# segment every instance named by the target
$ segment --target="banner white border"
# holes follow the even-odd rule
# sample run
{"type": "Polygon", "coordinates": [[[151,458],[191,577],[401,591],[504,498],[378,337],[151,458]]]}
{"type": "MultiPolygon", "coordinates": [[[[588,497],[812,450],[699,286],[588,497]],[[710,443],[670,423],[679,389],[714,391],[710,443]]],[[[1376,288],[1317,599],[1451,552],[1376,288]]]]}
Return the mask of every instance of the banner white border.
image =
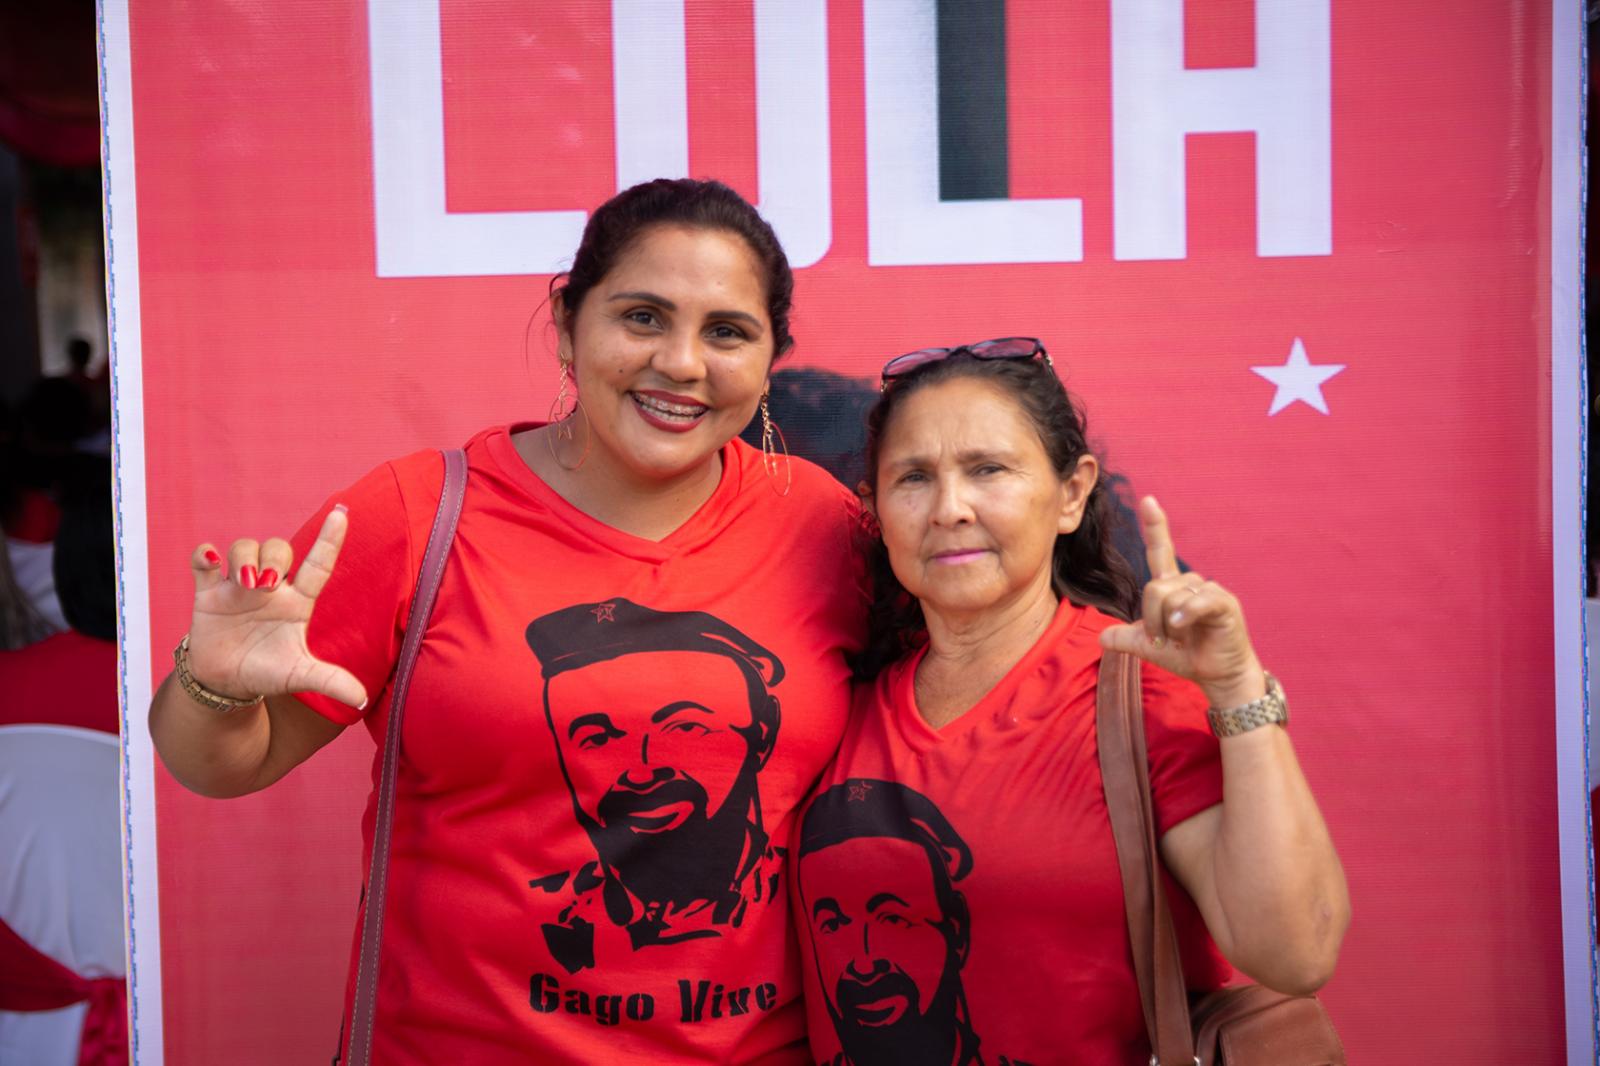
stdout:
{"type": "Polygon", "coordinates": [[[1584,0],[1552,0],[1550,232],[1551,248],[1551,437],[1554,678],[1564,981],[1568,1063],[1595,1062],[1597,1026],[1596,933],[1594,918],[1593,838],[1590,814],[1588,684],[1585,615],[1584,488],[1586,475],[1587,407],[1582,339],[1584,149],[1583,120],[1587,26],[1584,0]]]}
{"type": "Polygon", "coordinates": [[[120,687],[123,747],[124,879],[131,1062],[136,1066],[160,1066],[164,1061],[159,897],[154,786],[154,751],[144,717],[152,696],[141,318],[131,56],[127,0],[101,0],[99,7],[99,58],[102,124],[102,183],[104,207],[108,321],[111,357],[113,470],[120,618],[120,687]]]}

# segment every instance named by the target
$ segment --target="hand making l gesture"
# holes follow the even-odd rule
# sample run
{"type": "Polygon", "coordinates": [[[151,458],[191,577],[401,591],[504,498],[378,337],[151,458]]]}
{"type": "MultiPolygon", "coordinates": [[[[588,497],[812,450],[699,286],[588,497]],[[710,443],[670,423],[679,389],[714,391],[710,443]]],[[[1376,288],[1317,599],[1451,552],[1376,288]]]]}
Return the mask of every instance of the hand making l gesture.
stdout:
{"type": "Polygon", "coordinates": [[[291,583],[282,579],[294,561],[290,543],[277,537],[260,544],[253,540],[235,540],[229,551],[226,569],[222,558],[210,543],[197,546],[191,558],[196,594],[189,638],[189,664],[195,680],[216,693],[237,698],[317,691],[352,706],[363,706],[368,696],[362,684],[348,671],[315,658],[307,648],[306,635],[314,604],[332,572],[348,526],[348,516],[341,506],[330,512],[291,583]]]}
{"type": "Polygon", "coordinates": [[[1193,572],[1180,572],[1166,515],[1153,497],[1144,497],[1139,504],[1139,515],[1152,580],[1143,589],[1142,618],[1133,624],[1109,627],[1100,634],[1103,647],[1128,653],[1199,684],[1214,707],[1233,707],[1258,698],[1266,691],[1263,671],[1251,645],[1240,603],[1226,588],[1193,572]]]}

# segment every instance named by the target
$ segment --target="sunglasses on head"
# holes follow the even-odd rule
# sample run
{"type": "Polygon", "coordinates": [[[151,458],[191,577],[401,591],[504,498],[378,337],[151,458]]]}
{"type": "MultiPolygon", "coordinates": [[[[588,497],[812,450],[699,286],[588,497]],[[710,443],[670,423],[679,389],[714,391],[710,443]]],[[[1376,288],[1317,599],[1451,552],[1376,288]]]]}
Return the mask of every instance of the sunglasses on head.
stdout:
{"type": "Polygon", "coordinates": [[[1041,342],[1037,338],[1021,337],[1009,337],[981,341],[970,344],[953,347],[924,348],[895,357],[885,364],[881,373],[880,391],[885,390],[890,382],[930,363],[938,362],[959,354],[982,360],[1031,360],[1040,357],[1053,371],[1053,364],[1041,342]]]}

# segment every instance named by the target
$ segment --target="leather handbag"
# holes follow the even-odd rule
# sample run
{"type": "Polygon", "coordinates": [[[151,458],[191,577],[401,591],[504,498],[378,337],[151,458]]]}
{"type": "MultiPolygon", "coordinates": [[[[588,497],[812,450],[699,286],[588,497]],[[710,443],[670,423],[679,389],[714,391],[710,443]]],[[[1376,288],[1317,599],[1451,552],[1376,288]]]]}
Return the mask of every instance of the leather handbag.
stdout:
{"type": "Polygon", "coordinates": [[[1124,653],[1104,653],[1097,694],[1097,737],[1103,786],[1121,872],[1134,964],[1152,1053],[1149,1066],[1346,1066],[1345,1051],[1322,1004],[1315,996],[1282,994],[1258,985],[1231,986],[1202,996],[1191,1008],[1173,922],[1162,879],[1149,778],[1138,659],[1124,653]]]}
{"type": "Polygon", "coordinates": [[[371,1056],[372,1027],[375,1014],[382,930],[403,713],[411,680],[442,580],[464,499],[467,476],[466,454],[459,449],[444,451],[445,475],[440,501],[425,551],[391,688],[393,694],[386,728],[369,871],[363,893],[364,906],[353,1004],[349,1027],[341,1036],[342,1057],[334,1058],[335,1066],[368,1066],[371,1056]]]}

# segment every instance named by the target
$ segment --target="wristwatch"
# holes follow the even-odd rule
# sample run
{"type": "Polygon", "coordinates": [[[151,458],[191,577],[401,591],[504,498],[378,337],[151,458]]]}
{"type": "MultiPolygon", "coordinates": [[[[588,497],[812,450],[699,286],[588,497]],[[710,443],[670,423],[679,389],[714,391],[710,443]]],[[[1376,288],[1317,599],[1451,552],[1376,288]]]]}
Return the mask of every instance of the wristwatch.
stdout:
{"type": "Polygon", "coordinates": [[[1271,724],[1286,726],[1289,719],[1288,707],[1282,686],[1272,674],[1264,673],[1267,689],[1266,695],[1242,705],[1225,709],[1209,708],[1207,714],[1211,729],[1218,738],[1232,737],[1271,724]]]}

